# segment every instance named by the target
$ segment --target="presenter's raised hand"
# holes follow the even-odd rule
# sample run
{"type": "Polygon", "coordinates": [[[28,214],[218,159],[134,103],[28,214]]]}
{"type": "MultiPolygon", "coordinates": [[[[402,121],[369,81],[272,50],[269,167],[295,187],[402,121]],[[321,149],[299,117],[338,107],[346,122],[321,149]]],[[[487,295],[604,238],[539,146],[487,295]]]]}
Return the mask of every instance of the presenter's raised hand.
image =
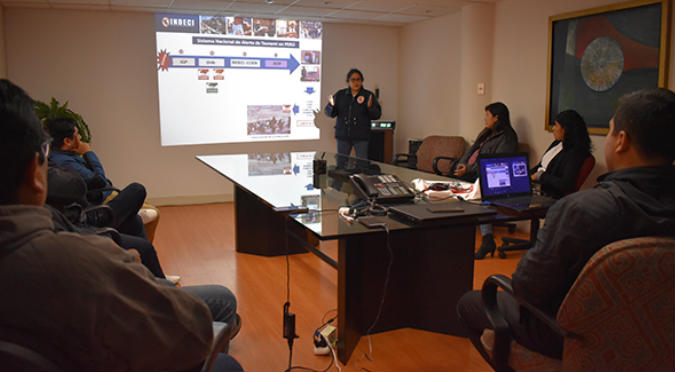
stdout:
{"type": "Polygon", "coordinates": [[[371,94],[370,93],[367,105],[368,108],[372,107],[373,95],[371,94]]]}
{"type": "Polygon", "coordinates": [[[331,106],[334,106],[335,104],[334,99],[332,95],[329,95],[328,99],[331,106]]]}

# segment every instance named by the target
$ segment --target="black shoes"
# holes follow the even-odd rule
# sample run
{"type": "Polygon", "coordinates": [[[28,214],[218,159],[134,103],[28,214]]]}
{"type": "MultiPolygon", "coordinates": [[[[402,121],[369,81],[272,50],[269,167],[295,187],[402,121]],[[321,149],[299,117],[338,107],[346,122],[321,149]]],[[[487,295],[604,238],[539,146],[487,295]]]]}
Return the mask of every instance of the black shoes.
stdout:
{"type": "Polygon", "coordinates": [[[479,251],[474,254],[474,258],[477,260],[483,259],[487,254],[491,254],[492,257],[494,257],[494,253],[497,247],[492,234],[488,234],[482,237],[482,243],[479,249],[479,251]]]}

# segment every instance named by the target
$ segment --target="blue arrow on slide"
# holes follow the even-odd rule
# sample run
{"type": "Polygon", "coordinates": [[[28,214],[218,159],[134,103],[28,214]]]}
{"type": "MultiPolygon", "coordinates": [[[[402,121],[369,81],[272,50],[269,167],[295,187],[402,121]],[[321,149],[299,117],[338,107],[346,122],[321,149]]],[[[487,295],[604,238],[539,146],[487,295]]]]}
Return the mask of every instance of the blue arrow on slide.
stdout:
{"type": "Polygon", "coordinates": [[[289,74],[292,74],[297,67],[299,66],[299,62],[296,60],[292,54],[290,54],[290,58],[286,59],[268,58],[261,58],[261,68],[266,69],[289,69],[289,74]]]}
{"type": "Polygon", "coordinates": [[[290,75],[294,72],[300,64],[291,53],[288,58],[267,58],[245,57],[224,57],[202,56],[176,56],[170,57],[169,67],[192,68],[202,69],[215,68],[232,68],[255,69],[288,69],[290,75]],[[202,65],[203,61],[213,62],[215,60],[223,60],[224,65],[202,65]],[[175,64],[176,61],[184,61],[183,64],[175,64]],[[249,65],[244,61],[256,61],[249,65]],[[240,63],[233,64],[233,60],[240,63]]]}
{"type": "Polygon", "coordinates": [[[307,87],[305,91],[306,93],[310,95],[315,92],[314,88],[312,87],[307,87]]]}
{"type": "Polygon", "coordinates": [[[294,115],[299,113],[299,106],[296,104],[295,103],[292,110],[294,114],[294,115]]]}

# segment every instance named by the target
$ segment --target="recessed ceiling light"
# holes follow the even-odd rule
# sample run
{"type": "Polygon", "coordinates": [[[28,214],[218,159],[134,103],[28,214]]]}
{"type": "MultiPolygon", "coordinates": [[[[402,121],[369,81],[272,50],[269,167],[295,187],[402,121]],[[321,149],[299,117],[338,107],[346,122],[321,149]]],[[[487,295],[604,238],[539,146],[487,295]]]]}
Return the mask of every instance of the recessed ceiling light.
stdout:
{"type": "Polygon", "coordinates": [[[264,1],[268,4],[273,4],[275,0],[266,0],[264,1]]]}

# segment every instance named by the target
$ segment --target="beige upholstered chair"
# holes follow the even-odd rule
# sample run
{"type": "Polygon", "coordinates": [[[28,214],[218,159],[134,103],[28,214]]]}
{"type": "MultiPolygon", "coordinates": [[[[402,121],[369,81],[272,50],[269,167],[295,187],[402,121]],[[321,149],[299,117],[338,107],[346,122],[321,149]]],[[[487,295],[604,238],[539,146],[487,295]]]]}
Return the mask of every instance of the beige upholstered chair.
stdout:
{"type": "MultiPolygon", "coordinates": [[[[452,164],[463,155],[466,146],[466,142],[462,136],[437,136],[433,135],[425,138],[415,154],[417,159],[416,169],[437,174],[448,175],[452,164]]],[[[397,164],[406,162],[408,157],[414,154],[397,154],[396,159],[397,164]]]]}

